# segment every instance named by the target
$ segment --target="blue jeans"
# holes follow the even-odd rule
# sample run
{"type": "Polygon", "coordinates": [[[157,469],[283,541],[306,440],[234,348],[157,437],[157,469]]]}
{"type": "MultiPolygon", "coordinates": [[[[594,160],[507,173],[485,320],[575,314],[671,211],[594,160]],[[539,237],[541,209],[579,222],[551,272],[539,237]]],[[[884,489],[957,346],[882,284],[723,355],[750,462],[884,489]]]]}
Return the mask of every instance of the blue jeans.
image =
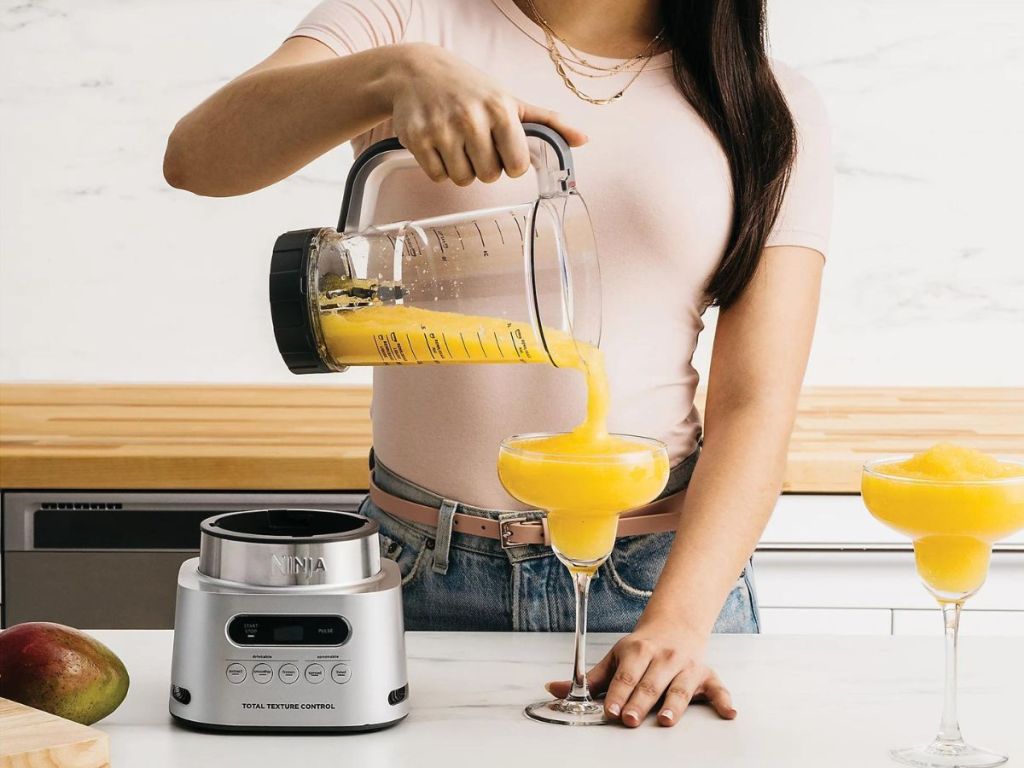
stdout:
{"type": "MultiPolygon", "coordinates": [[[[381,556],[397,561],[402,575],[405,627],[410,630],[516,631],[574,631],[575,607],[572,583],[567,569],[558,561],[548,546],[529,545],[503,549],[497,540],[451,532],[448,511],[494,518],[522,514],[483,509],[448,501],[403,479],[376,461],[373,471],[375,484],[392,495],[440,508],[442,520],[448,519],[447,531],[442,521],[437,529],[403,521],[384,512],[367,497],[359,511],[380,525],[381,556]]],[[[633,628],[652,593],[676,534],[668,532],[619,538],[608,561],[602,565],[590,589],[588,629],[597,632],[630,632],[633,628]]],[[[729,594],[714,627],[715,632],[758,633],[759,616],[749,563],[729,594]]],[[[697,460],[695,454],[673,469],[665,494],[678,491],[687,485],[697,460]]]]}

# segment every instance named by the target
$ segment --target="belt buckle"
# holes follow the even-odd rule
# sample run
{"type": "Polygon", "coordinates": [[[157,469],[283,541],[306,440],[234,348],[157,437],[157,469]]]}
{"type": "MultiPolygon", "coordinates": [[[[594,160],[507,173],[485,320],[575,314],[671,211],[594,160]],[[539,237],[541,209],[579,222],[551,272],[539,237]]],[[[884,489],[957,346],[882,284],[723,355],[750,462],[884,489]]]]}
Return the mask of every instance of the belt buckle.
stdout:
{"type": "Polygon", "coordinates": [[[503,550],[507,550],[518,547],[529,546],[529,543],[517,543],[510,541],[514,533],[509,526],[516,523],[525,523],[536,522],[540,523],[540,521],[535,521],[526,513],[500,517],[498,521],[499,527],[499,539],[500,545],[503,550]]]}

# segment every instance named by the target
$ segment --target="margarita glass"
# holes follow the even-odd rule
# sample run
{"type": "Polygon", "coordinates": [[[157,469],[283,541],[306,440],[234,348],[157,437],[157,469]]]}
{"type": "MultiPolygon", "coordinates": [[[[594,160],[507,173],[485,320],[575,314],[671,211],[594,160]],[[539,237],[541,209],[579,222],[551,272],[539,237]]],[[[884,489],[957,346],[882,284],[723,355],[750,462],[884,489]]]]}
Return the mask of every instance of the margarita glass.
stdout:
{"type": "Polygon", "coordinates": [[[669,473],[666,445],[653,439],[624,435],[606,434],[596,437],[575,432],[517,435],[502,441],[498,462],[499,478],[510,495],[527,505],[546,512],[551,544],[556,556],[568,568],[574,584],[576,603],[576,626],[574,664],[571,690],[566,698],[538,702],[525,708],[527,716],[538,721],[567,725],[605,725],[603,705],[591,698],[586,679],[586,636],[587,602],[591,578],[614,548],[619,514],[654,500],[665,487],[669,473]]]}
{"type": "Polygon", "coordinates": [[[864,465],[862,477],[862,497],[867,508],[876,519],[913,539],[917,570],[923,582],[942,607],[946,638],[945,701],[938,734],[930,744],[890,751],[892,758],[904,764],[926,768],[979,768],[1003,765],[1008,757],[971,746],[962,738],[957,715],[957,641],[962,604],[981,587],[987,575],[992,543],[1024,528],[1024,463],[999,461],[970,450],[940,445],[924,454],[875,460],[864,465]]]}

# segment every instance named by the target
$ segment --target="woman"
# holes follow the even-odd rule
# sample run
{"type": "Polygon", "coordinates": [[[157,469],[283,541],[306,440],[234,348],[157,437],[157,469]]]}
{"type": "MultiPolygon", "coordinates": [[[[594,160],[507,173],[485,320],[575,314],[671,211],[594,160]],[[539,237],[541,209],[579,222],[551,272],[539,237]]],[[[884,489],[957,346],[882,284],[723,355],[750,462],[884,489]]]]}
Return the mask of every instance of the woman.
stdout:
{"type": "MultiPolygon", "coordinates": [[[[829,134],[820,101],[808,82],[764,55],[764,0],[328,0],[320,4],[270,57],[213,95],[178,123],[168,144],[164,172],[170,184],[204,195],[238,195],[272,184],[349,139],[357,150],[384,136],[397,135],[427,174],[385,181],[374,218],[388,221],[518,201],[531,181],[522,121],[547,123],[575,148],[576,178],[590,208],[601,253],[604,313],[602,338],[613,396],[609,427],[614,431],[654,436],[668,443],[674,468],[667,492],[680,491],[678,531],[622,537],[591,592],[591,628],[629,633],[588,674],[610,717],[636,727],[654,707],[661,726],[675,724],[692,699],[706,699],[724,719],[736,716],[727,690],[702,660],[710,632],[759,630],[748,561],[779,493],[796,403],[812,337],[830,218],[829,134]],[[698,376],[690,363],[705,308],[720,305],[703,430],[693,401],[698,376]]],[[[582,416],[582,384],[573,373],[542,366],[442,366],[375,369],[373,416],[376,484],[384,493],[362,510],[381,524],[384,553],[400,562],[404,578],[408,628],[571,630],[573,590],[564,568],[539,544],[505,547],[491,538],[452,531],[453,513],[495,518],[520,507],[502,490],[495,469],[498,442],[515,433],[569,429],[582,416]],[[403,519],[402,500],[433,511],[433,527],[403,519]]],[[[550,690],[564,696],[568,683],[552,683],[550,690]]]]}

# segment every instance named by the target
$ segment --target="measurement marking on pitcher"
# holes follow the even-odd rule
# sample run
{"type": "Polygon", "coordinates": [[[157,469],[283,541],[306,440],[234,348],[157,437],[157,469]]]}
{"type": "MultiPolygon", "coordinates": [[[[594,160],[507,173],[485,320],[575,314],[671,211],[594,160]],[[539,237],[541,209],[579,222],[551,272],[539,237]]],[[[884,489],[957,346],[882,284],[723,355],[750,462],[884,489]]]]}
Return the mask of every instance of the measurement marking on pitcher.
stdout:
{"type": "Polygon", "coordinates": [[[385,365],[389,365],[397,361],[398,355],[384,335],[379,335],[374,338],[374,343],[380,358],[385,365]]]}
{"type": "Polygon", "coordinates": [[[497,219],[495,219],[494,222],[503,246],[505,244],[505,240],[502,229],[497,219]]]}
{"type": "Polygon", "coordinates": [[[409,344],[410,353],[411,353],[414,359],[417,363],[421,362],[416,354],[410,337],[408,333],[405,333],[406,337],[409,344]]]}
{"type": "Polygon", "coordinates": [[[465,251],[465,246],[463,238],[460,230],[457,224],[453,226],[459,240],[460,248],[465,251]]]}
{"type": "Polygon", "coordinates": [[[459,334],[466,356],[467,361],[471,358],[464,336],[464,335],[461,331],[459,334]]]}
{"type": "Polygon", "coordinates": [[[527,362],[531,355],[528,347],[521,350],[514,332],[510,331],[509,334],[513,348],[521,362],[527,362]],[[525,358],[523,353],[523,352],[525,352],[525,358]]]}
{"type": "Polygon", "coordinates": [[[478,330],[477,334],[478,342],[484,357],[486,358],[488,357],[483,341],[482,336],[478,330]]]}
{"type": "Polygon", "coordinates": [[[513,220],[515,221],[518,231],[519,229],[519,234],[521,242],[525,242],[525,239],[522,226],[519,223],[518,217],[513,216],[513,220]]]}
{"type": "Polygon", "coordinates": [[[447,341],[446,334],[442,332],[441,335],[444,345],[447,351],[450,358],[454,360],[454,356],[451,351],[447,341]]]}
{"type": "Polygon", "coordinates": [[[423,335],[427,349],[432,359],[436,362],[437,358],[435,352],[434,346],[432,346],[428,335],[424,330],[423,335]]]}
{"type": "Polygon", "coordinates": [[[500,356],[504,359],[505,355],[501,346],[500,339],[497,332],[493,332],[493,333],[500,356]]]}
{"type": "Polygon", "coordinates": [[[474,222],[474,226],[478,233],[481,243],[483,255],[485,257],[489,255],[487,250],[486,243],[481,230],[478,223],[474,222]]]}
{"type": "Polygon", "coordinates": [[[437,240],[439,249],[441,253],[441,257],[442,261],[447,261],[447,257],[445,252],[446,248],[446,244],[442,238],[439,231],[434,228],[433,233],[437,240]]]}

